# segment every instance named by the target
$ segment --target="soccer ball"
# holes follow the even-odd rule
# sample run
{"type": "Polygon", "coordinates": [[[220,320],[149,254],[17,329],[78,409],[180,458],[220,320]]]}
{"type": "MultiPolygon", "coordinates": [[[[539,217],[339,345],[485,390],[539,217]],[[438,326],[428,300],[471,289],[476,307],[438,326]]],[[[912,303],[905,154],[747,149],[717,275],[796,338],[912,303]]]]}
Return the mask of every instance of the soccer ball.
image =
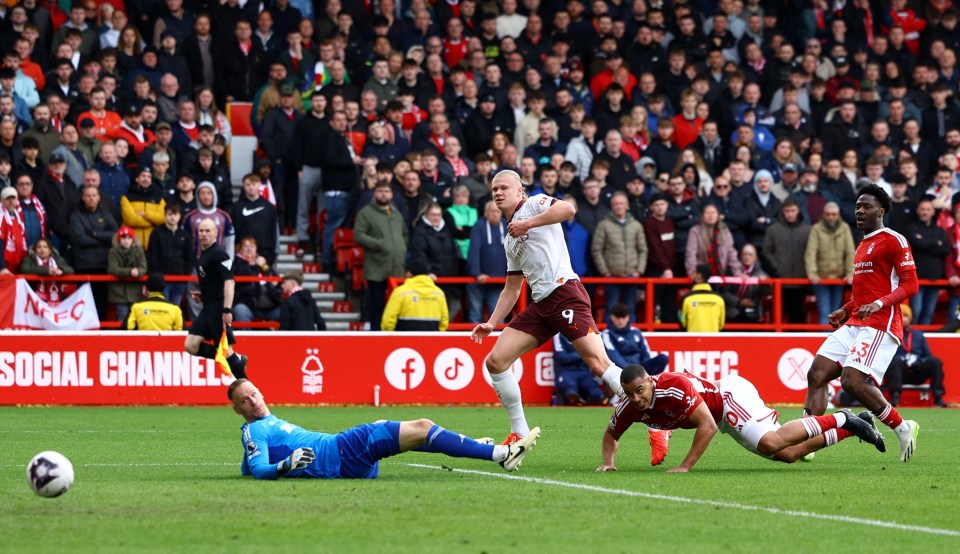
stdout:
{"type": "Polygon", "coordinates": [[[26,476],[28,483],[33,491],[40,496],[50,498],[59,496],[66,492],[72,486],[74,479],[74,470],[71,462],[60,453],[52,451],[45,451],[36,455],[29,463],[26,470],[26,476]]]}

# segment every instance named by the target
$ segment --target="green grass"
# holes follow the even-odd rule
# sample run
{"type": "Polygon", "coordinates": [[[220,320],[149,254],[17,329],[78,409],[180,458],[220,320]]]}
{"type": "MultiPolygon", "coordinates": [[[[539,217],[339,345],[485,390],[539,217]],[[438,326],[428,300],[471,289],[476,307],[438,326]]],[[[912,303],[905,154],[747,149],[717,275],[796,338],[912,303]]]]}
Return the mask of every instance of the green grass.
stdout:
{"type": "MultiPolygon", "coordinates": [[[[0,552],[419,552],[807,552],[848,550],[855,552],[960,552],[960,490],[955,453],[960,452],[960,410],[903,410],[922,424],[918,453],[910,463],[900,464],[893,432],[885,430],[889,450],[883,455],[853,438],[818,454],[814,463],[787,465],[770,462],[745,451],[729,438],[719,434],[692,473],[680,476],[663,472],[679,463],[691,443],[692,431],[676,432],[665,466],[651,468],[645,432],[635,427],[624,438],[618,458],[619,473],[598,474],[600,438],[609,410],[541,408],[528,409],[528,420],[544,428],[540,442],[511,480],[495,464],[411,452],[382,462],[379,479],[370,481],[286,480],[263,483],[239,477],[241,418],[225,408],[2,408],[0,416],[0,552]],[[61,451],[75,463],[76,481],[71,491],[56,500],[36,497],[25,483],[25,464],[36,452],[49,449],[61,451]],[[953,535],[820,518],[811,515],[848,517],[951,531],[953,535]],[[409,464],[443,465],[477,473],[420,468],[409,464]]],[[[501,408],[276,408],[274,414],[310,429],[333,431],[372,420],[428,417],[453,430],[474,436],[503,435],[507,418],[501,408]]],[[[799,417],[799,409],[782,410],[782,419],[799,417]]]]}

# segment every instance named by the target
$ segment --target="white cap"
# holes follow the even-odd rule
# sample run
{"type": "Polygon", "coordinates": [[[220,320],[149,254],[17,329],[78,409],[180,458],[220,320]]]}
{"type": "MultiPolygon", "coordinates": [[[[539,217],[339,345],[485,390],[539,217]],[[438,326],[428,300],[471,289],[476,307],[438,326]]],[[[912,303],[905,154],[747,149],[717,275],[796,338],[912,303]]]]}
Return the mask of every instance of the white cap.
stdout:
{"type": "Polygon", "coordinates": [[[4,200],[11,197],[17,199],[18,195],[15,188],[11,186],[6,186],[8,187],[3,188],[2,192],[0,192],[0,200],[4,200]]]}

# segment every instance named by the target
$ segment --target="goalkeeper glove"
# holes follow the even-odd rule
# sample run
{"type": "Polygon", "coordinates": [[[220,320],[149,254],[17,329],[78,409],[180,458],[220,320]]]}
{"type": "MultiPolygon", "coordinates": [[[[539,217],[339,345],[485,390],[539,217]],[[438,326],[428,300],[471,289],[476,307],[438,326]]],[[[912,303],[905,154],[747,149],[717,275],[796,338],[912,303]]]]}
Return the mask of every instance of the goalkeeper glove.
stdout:
{"type": "Polygon", "coordinates": [[[304,447],[296,450],[289,456],[277,464],[277,471],[279,476],[283,476],[291,471],[303,469],[313,462],[315,458],[315,454],[312,448],[304,447]]]}

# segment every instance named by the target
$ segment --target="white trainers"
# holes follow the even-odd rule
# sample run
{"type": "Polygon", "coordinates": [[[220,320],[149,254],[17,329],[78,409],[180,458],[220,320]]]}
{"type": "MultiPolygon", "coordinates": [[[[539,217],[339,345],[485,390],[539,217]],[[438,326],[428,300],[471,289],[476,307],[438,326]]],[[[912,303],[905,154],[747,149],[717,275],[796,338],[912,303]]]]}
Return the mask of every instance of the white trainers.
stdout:
{"type": "Polygon", "coordinates": [[[508,445],[509,451],[506,459],[499,463],[507,472],[511,472],[517,470],[526,454],[531,450],[534,445],[541,432],[539,427],[532,428],[528,435],[519,441],[508,445]]]}
{"type": "Polygon", "coordinates": [[[919,432],[919,426],[918,422],[911,420],[904,420],[902,425],[894,430],[897,436],[899,441],[901,456],[901,462],[908,462],[915,452],[917,448],[917,440],[919,432]]]}

